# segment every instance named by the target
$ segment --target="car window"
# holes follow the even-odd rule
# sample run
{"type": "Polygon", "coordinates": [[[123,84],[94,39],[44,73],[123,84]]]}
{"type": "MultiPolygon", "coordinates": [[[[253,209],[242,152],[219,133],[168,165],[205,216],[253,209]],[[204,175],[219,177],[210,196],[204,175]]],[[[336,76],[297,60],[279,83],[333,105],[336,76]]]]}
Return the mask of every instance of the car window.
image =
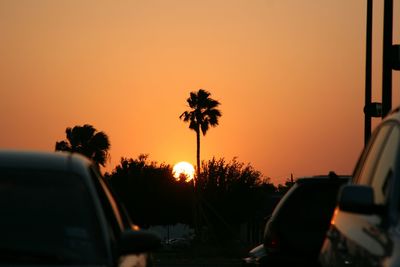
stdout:
{"type": "Polygon", "coordinates": [[[320,183],[307,183],[300,185],[292,192],[281,206],[276,215],[276,225],[281,238],[281,243],[289,247],[298,248],[298,253],[316,251],[321,244],[325,233],[328,228],[336,202],[338,189],[341,184],[337,183],[322,182],[320,183]]]}
{"type": "Polygon", "coordinates": [[[102,179],[102,178],[94,169],[90,169],[92,178],[98,192],[106,218],[112,231],[113,237],[115,239],[119,238],[119,235],[123,227],[122,219],[116,202],[112,195],[112,193],[108,190],[107,186],[102,179]]]}
{"type": "Polygon", "coordinates": [[[392,128],[392,125],[385,125],[379,129],[374,138],[368,150],[366,155],[362,157],[362,161],[357,166],[358,170],[356,170],[354,178],[355,178],[355,183],[359,184],[368,185],[370,184],[375,168],[377,160],[387,140],[387,136],[392,128]]]}
{"type": "Polygon", "coordinates": [[[323,183],[316,183],[314,184],[305,184],[298,187],[286,201],[282,207],[279,215],[282,226],[287,224],[291,228],[295,227],[306,228],[319,226],[324,227],[320,223],[329,221],[336,202],[339,184],[323,183]]]}
{"type": "Polygon", "coordinates": [[[376,204],[384,204],[392,181],[395,169],[397,156],[399,147],[400,138],[399,129],[394,126],[388,137],[384,147],[377,162],[374,174],[372,180],[371,185],[374,191],[374,199],[376,204]]]}
{"type": "Polygon", "coordinates": [[[105,247],[96,213],[94,204],[87,187],[79,176],[70,173],[42,171],[2,169],[0,177],[0,208],[1,212],[0,227],[0,262],[33,262],[50,264],[55,263],[97,264],[104,263],[105,247]]]}

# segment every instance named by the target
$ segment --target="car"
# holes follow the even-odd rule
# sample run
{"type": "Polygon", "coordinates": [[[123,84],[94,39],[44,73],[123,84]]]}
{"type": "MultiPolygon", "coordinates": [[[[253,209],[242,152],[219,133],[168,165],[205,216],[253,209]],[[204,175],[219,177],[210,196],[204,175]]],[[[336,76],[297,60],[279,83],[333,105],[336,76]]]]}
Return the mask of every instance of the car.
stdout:
{"type": "Polygon", "coordinates": [[[59,266],[63,265],[74,266],[151,266],[151,256],[149,252],[160,247],[160,239],[152,233],[140,229],[132,223],[124,211],[121,203],[117,201],[114,194],[100,174],[97,166],[85,157],[75,153],[59,152],[17,151],[0,150],[0,208],[1,212],[0,227],[0,266],[27,266],[38,265],[59,266]]]}
{"type": "Polygon", "coordinates": [[[332,172],[329,176],[317,176],[298,179],[276,206],[270,218],[266,224],[264,234],[263,243],[252,250],[249,257],[248,262],[252,262],[255,266],[314,266],[318,264],[318,255],[325,233],[329,226],[330,221],[335,205],[338,191],[341,186],[348,182],[349,176],[338,176],[332,172]]]}
{"type": "Polygon", "coordinates": [[[341,189],[330,227],[327,233],[319,255],[321,266],[333,266],[380,266],[391,267],[400,265],[400,160],[400,107],[390,113],[375,129],[368,143],[363,150],[354,170],[352,182],[341,189]]]}

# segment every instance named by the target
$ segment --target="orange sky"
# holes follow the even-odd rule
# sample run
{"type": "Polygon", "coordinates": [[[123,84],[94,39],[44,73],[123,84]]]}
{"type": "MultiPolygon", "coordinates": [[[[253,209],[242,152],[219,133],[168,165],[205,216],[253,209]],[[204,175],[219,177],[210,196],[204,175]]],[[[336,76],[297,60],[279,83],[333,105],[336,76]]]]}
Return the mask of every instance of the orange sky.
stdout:
{"type": "MultiPolygon", "coordinates": [[[[109,135],[111,143],[111,160],[106,170],[111,170],[119,161],[120,157],[136,157],[141,153],[150,153],[150,159],[171,164],[184,160],[195,163],[195,135],[178,117],[187,107],[185,101],[191,91],[203,88],[210,91],[213,97],[221,102],[222,116],[219,127],[210,130],[202,142],[202,160],[214,156],[229,159],[237,156],[239,161],[249,162],[266,176],[272,177],[274,182],[281,182],[293,173],[295,177],[326,173],[331,170],[350,174],[363,145],[363,125],[365,33],[365,0],[318,0],[143,0],[121,1],[42,0],[30,1],[0,0],[0,148],[53,150],[55,142],[65,138],[64,128],[88,123],[109,135]]],[[[374,101],[380,101],[381,27],[382,1],[375,1],[374,32],[374,101]]],[[[399,104],[398,90],[394,90],[394,106],[399,104]]],[[[395,73],[394,83],[398,88],[399,78],[395,73]]],[[[399,39],[399,29],[395,28],[395,40],[399,39]]],[[[395,0],[395,10],[400,4],[395,0]]]]}

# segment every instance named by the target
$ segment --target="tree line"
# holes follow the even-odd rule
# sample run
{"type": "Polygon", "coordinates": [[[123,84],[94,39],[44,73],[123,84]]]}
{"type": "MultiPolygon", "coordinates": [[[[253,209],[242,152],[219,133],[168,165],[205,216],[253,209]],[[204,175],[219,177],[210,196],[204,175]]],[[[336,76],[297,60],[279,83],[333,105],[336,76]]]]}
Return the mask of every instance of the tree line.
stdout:
{"type": "Polygon", "coordinates": [[[287,190],[288,185],[281,185],[277,187],[267,178],[263,178],[260,172],[256,170],[249,164],[244,164],[235,158],[229,161],[222,158],[214,158],[202,162],[202,171],[195,188],[193,182],[186,182],[186,177],[182,176],[178,180],[173,177],[171,165],[148,160],[150,156],[141,154],[135,159],[122,158],[118,166],[110,173],[106,173],[105,177],[125,205],[129,214],[134,222],[145,228],[154,225],[169,225],[179,223],[188,224],[194,228],[200,226],[206,232],[206,236],[225,240],[244,223],[253,220],[263,221],[264,217],[270,214],[280,196],[287,190]]]}

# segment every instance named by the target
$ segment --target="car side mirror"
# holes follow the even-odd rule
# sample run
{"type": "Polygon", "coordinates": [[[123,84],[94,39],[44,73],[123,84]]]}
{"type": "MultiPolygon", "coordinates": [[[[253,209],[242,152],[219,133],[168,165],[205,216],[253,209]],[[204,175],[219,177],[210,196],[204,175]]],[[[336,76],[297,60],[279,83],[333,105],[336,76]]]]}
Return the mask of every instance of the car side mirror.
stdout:
{"type": "Polygon", "coordinates": [[[344,185],[341,189],[339,193],[339,198],[338,203],[339,209],[343,211],[361,214],[377,214],[381,213],[382,209],[381,205],[376,205],[374,202],[374,194],[373,190],[370,186],[362,185],[344,185]]]}
{"type": "Polygon", "coordinates": [[[135,254],[153,251],[161,247],[161,239],[155,234],[148,231],[142,230],[133,230],[129,229],[122,232],[120,237],[119,248],[119,253],[122,255],[131,254],[135,254]]]}

